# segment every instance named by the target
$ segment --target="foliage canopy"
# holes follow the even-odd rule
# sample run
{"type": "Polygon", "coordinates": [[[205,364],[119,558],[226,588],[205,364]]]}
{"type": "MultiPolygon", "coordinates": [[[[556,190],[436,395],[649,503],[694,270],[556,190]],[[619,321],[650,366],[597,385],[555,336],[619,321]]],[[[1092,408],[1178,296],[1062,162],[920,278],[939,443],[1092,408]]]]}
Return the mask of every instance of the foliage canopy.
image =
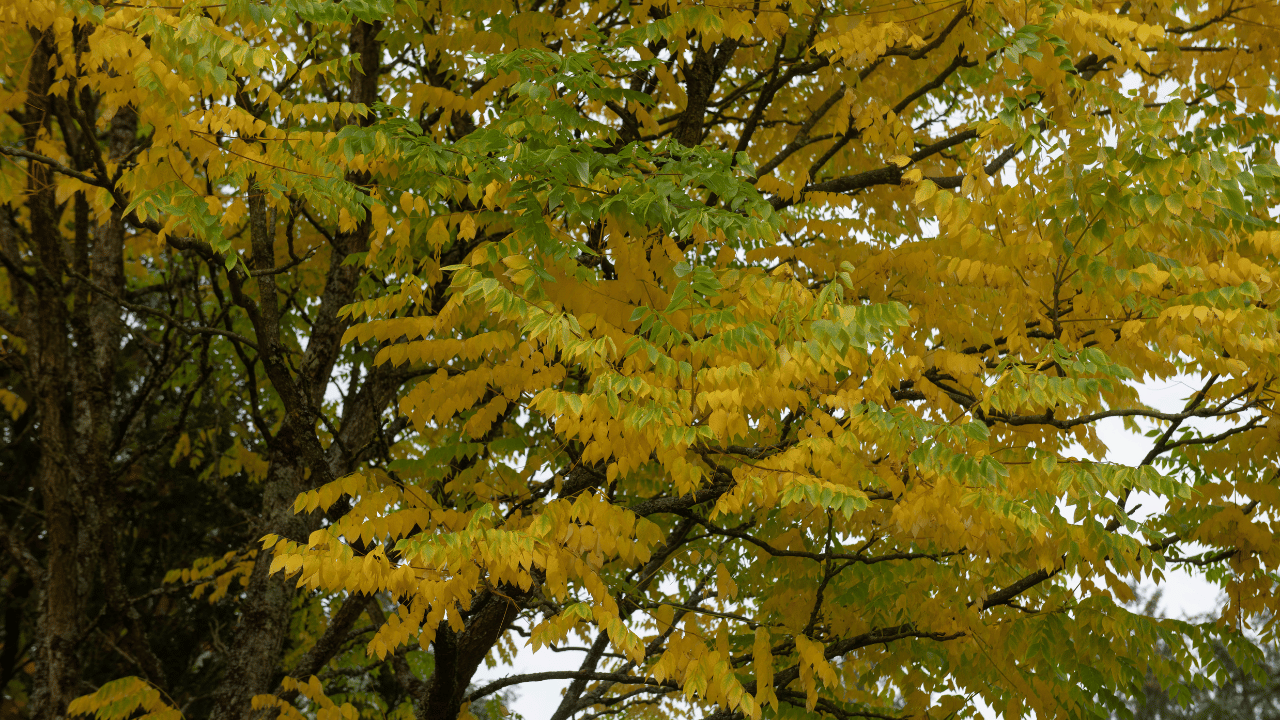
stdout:
{"type": "Polygon", "coordinates": [[[1276,617],[1277,384],[1280,230],[1274,221],[1277,48],[1274,0],[916,0],[724,3],[443,0],[283,0],[176,3],[10,0],[0,7],[0,368],[4,631],[0,671],[5,717],[202,717],[458,717],[527,682],[571,680],[553,717],[972,717],[980,701],[1009,717],[1107,717],[1149,681],[1177,690],[1196,658],[1228,657],[1233,672],[1258,658],[1239,631],[1254,616],[1276,617]],[[1218,624],[1148,618],[1125,607],[1131,581],[1159,581],[1173,565],[1204,574],[1231,598],[1218,624]],[[480,663],[506,664],[526,644],[580,654],[579,669],[518,674],[476,688],[480,663]],[[1150,452],[1135,468],[1106,463],[1102,422],[1152,429],[1150,452]],[[1180,412],[1142,404],[1133,381],[1200,378],[1180,412]]]}

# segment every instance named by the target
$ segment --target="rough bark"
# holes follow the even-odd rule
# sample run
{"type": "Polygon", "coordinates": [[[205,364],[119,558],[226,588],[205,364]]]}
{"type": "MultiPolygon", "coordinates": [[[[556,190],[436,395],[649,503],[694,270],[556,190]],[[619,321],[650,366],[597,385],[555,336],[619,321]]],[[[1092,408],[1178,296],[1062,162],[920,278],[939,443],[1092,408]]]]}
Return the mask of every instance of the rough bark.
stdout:
{"type": "MultiPolygon", "coordinates": [[[[63,212],[56,201],[51,170],[41,163],[28,163],[26,201],[30,222],[29,247],[33,264],[28,282],[14,282],[23,336],[29,340],[27,361],[38,426],[38,455],[36,479],[45,513],[45,562],[39,584],[40,602],[35,703],[39,717],[61,717],[69,701],[83,692],[79,654],[89,614],[107,604],[105,624],[129,630],[121,641],[137,671],[154,680],[162,680],[163,671],[150,648],[137,614],[129,607],[119,568],[116,540],[114,474],[117,402],[115,388],[121,333],[120,307],[114,299],[123,290],[124,224],[118,209],[96,226],[82,192],[71,198],[71,237],[64,235],[63,212]]],[[[93,168],[98,150],[78,119],[85,109],[47,95],[57,61],[51,34],[39,35],[33,58],[24,128],[28,148],[53,133],[55,120],[78,171],[93,168]]],[[[110,159],[118,160],[129,148],[136,133],[136,116],[126,107],[115,115],[106,141],[110,159]]],[[[21,254],[12,246],[3,249],[10,262],[21,263],[21,254]]]]}
{"type": "Polygon", "coordinates": [[[462,631],[455,633],[446,621],[440,624],[433,647],[436,667],[429,683],[425,700],[417,705],[417,717],[421,720],[454,720],[459,713],[466,689],[484,658],[522,608],[530,593],[513,588],[504,588],[504,593],[486,592],[477,599],[462,631]]]}
{"type": "MultiPolygon", "coordinates": [[[[370,224],[361,222],[353,232],[336,234],[319,310],[296,373],[292,370],[280,326],[279,290],[275,277],[275,229],[270,221],[263,194],[251,190],[249,200],[252,261],[258,292],[256,304],[237,293],[253,322],[264,368],[284,407],[285,417],[279,432],[268,440],[270,462],[262,500],[260,535],[270,533],[302,542],[322,523],[320,514],[294,515],[292,502],[299,493],[334,479],[339,472],[345,472],[355,458],[332,462],[341,449],[325,452],[316,431],[323,396],[341,349],[341,337],[349,322],[337,315],[340,308],[353,301],[361,268],[343,263],[348,255],[368,249],[370,224]]],[[[269,573],[271,554],[260,551],[244,595],[239,623],[228,653],[226,677],[216,692],[212,719],[229,720],[250,717],[252,696],[274,691],[289,630],[289,615],[296,590],[296,579],[269,573]]],[[[351,52],[359,56],[361,72],[353,73],[352,100],[370,105],[376,100],[378,65],[381,51],[373,24],[359,23],[350,36],[351,52]]],[[[364,434],[376,433],[376,418],[391,395],[384,390],[374,394],[384,405],[351,410],[360,417],[364,434]]],[[[365,445],[370,438],[347,436],[353,444],[365,445]]]]}
{"type": "Polygon", "coordinates": [[[701,143],[704,133],[704,119],[709,102],[717,83],[739,46],[738,40],[729,39],[721,42],[709,49],[700,47],[695,52],[692,62],[684,66],[685,93],[687,100],[686,106],[677,124],[675,136],[680,143],[690,148],[701,143]]]}
{"type": "MultiPolygon", "coordinates": [[[[62,282],[66,239],[61,236],[50,170],[34,163],[28,165],[26,200],[31,224],[31,247],[34,263],[32,289],[27,306],[22,308],[23,330],[29,344],[28,359],[39,421],[41,453],[35,480],[44,504],[47,549],[41,590],[35,702],[38,717],[61,718],[68,702],[78,694],[79,672],[76,644],[80,632],[82,597],[87,590],[78,560],[81,496],[73,469],[70,412],[67,387],[69,348],[62,282]]],[[[34,148],[37,137],[50,132],[53,116],[52,99],[46,94],[53,80],[54,44],[50,32],[38,36],[32,59],[24,126],[27,148],[34,148]]]]}

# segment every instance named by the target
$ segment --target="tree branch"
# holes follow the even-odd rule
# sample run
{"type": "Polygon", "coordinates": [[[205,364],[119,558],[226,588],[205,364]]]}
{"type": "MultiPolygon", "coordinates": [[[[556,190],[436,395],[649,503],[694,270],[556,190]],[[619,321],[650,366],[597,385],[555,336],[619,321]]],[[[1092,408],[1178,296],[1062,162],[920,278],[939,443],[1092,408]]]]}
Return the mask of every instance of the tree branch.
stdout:
{"type": "Polygon", "coordinates": [[[110,184],[106,181],[96,177],[73,169],[49,157],[22,149],[0,146],[0,155],[7,155],[13,157],[19,157],[39,162],[47,166],[54,171],[81,181],[93,186],[111,189],[110,184]]]}
{"type": "Polygon", "coordinates": [[[95,291],[110,299],[121,307],[137,314],[149,315],[167,321],[170,326],[188,336],[201,335],[221,336],[233,339],[257,350],[257,345],[250,339],[240,334],[215,328],[197,326],[193,327],[184,324],[169,314],[157,309],[131,303],[117,296],[82,274],[68,268],[66,272],[73,277],[88,285],[95,291]]]}
{"type": "Polygon", "coordinates": [[[510,686],[530,682],[567,679],[572,680],[583,679],[587,681],[611,681],[618,684],[647,686],[675,691],[680,687],[674,683],[657,681],[620,673],[584,672],[571,670],[569,671],[550,671],[524,674],[505,677],[482,687],[466,696],[465,701],[471,702],[510,686]]]}

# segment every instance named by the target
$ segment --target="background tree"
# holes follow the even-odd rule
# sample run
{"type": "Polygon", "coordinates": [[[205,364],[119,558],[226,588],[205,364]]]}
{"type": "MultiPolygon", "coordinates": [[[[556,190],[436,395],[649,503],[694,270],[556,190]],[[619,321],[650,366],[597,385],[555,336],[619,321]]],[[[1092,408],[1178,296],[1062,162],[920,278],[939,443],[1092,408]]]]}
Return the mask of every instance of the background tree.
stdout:
{"type": "MultiPolygon", "coordinates": [[[[1165,687],[1153,676],[1149,676],[1146,684],[1128,700],[1135,720],[1170,720],[1174,719],[1209,720],[1232,718],[1251,718],[1266,719],[1280,717],[1280,647],[1273,642],[1264,643],[1254,651],[1249,670],[1236,661],[1237,653],[1230,650],[1220,641],[1214,641],[1212,655],[1205,658],[1202,667],[1220,671],[1214,674],[1204,673],[1192,683],[1165,687]]],[[[1142,612],[1147,615],[1157,615],[1161,594],[1155,593],[1146,598],[1138,598],[1142,603],[1142,612]]],[[[1192,622],[1211,622],[1214,614],[1186,619],[1192,622]]]]}
{"type": "Polygon", "coordinates": [[[1275,3],[1076,2],[684,3],[310,2],[148,4],[21,0],[4,6],[0,242],[4,363],[4,713],[21,716],[165,714],[222,718],[309,714],[452,718],[527,682],[571,680],[553,720],[599,715],[966,717],[979,698],[1007,716],[1080,717],[1124,710],[1123,690],[1184,679],[1196,656],[1250,616],[1275,610],[1277,286],[1280,234],[1274,222],[1275,3]],[[1168,562],[1197,568],[1229,590],[1223,625],[1173,624],[1126,610],[1130,580],[1159,579],[1168,562]],[[1158,425],[1150,452],[1136,469],[1105,464],[1097,423],[1114,416],[1158,425]],[[522,674],[474,687],[481,662],[504,663],[525,642],[581,654],[579,669],[522,674]],[[1142,406],[1132,379],[1204,378],[1180,413],[1142,406]],[[1214,436],[1186,429],[1200,417],[1230,424],[1214,436]],[[1155,499],[1166,509],[1138,523],[1133,508],[1155,499]]]}

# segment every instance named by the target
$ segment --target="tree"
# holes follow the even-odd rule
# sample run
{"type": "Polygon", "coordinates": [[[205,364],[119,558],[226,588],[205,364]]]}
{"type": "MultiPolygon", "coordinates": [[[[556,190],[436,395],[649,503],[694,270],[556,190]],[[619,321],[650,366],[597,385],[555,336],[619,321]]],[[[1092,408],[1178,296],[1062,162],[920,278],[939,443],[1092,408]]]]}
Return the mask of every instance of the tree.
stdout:
{"type": "Polygon", "coordinates": [[[979,698],[1009,717],[1105,717],[1142,683],[1184,680],[1196,657],[1250,617],[1276,610],[1277,433],[1272,419],[1280,348],[1275,312],[1280,232],[1273,220],[1276,3],[1010,2],[525,3],[283,0],[172,5],[17,0],[4,6],[0,240],[4,424],[4,713],[43,718],[73,713],[228,718],[281,715],[454,718],[525,682],[571,680],[553,720],[602,716],[970,717],[979,698]],[[1130,580],[1159,579],[1170,563],[1202,571],[1231,597],[1222,626],[1176,624],[1126,610],[1130,580]],[[503,663],[524,643],[582,653],[578,671],[529,673],[474,687],[481,662],[503,663]],[[1157,426],[1149,455],[1133,469],[1103,462],[1102,419],[1157,426]],[[1203,378],[1180,413],[1142,406],[1131,382],[1182,375],[1203,378]],[[1140,523],[1130,514],[1153,497],[1166,508],[1140,523]],[[1213,436],[1189,428],[1202,417],[1230,423],[1213,436]]]}
{"type": "MultiPolygon", "coordinates": [[[[1207,671],[1189,685],[1165,687],[1152,675],[1146,684],[1128,700],[1136,720],[1165,720],[1170,719],[1207,720],[1219,718],[1252,718],[1266,720],[1280,716],[1280,647],[1273,642],[1264,644],[1259,648],[1230,648],[1222,641],[1214,641],[1212,655],[1204,657],[1202,665],[1207,671]],[[1247,666],[1236,661],[1242,651],[1248,661],[1247,666]]],[[[1149,615],[1157,612],[1160,594],[1156,593],[1145,599],[1143,612],[1149,615]]],[[[1188,618],[1192,621],[1212,621],[1212,616],[1188,618]]]]}

